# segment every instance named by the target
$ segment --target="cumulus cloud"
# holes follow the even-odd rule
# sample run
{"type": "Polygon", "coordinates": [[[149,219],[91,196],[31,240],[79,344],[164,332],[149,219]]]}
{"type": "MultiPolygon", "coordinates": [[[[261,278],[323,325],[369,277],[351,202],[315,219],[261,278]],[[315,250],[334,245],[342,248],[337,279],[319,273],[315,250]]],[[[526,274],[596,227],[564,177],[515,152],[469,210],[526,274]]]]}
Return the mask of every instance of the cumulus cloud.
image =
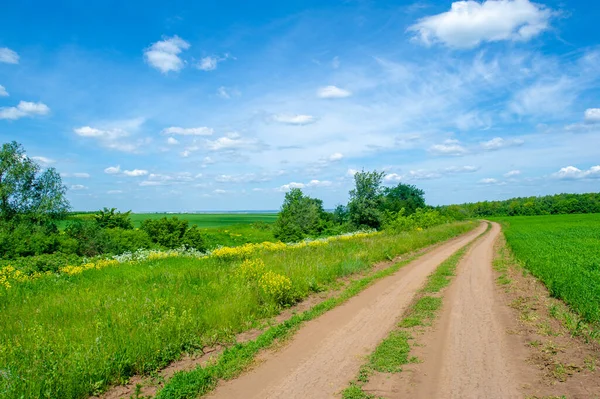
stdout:
{"type": "Polygon", "coordinates": [[[584,115],[584,119],[586,123],[600,123],[600,108],[590,108],[585,111],[584,115]]]}
{"type": "Polygon", "coordinates": [[[55,160],[42,156],[34,156],[30,158],[39,163],[46,165],[48,165],[56,162],[55,160]]]}
{"type": "Polygon", "coordinates": [[[316,122],[316,118],[310,115],[294,114],[277,114],[272,116],[272,120],[278,123],[286,124],[291,125],[306,125],[311,124],[316,122]]]}
{"type": "Polygon", "coordinates": [[[178,56],[182,51],[189,48],[190,44],[177,36],[173,36],[154,43],[144,51],[144,55],[146,62],[163,73],[167,73],[170,71],[180,71],[184,66],[184,61],[178,56]]]}
{"type": "Polygon", "coordinates": [[[552,175],[555,178],[563,180],[573,180],[591,178],[600,178],[600,165],[596,165],[586,170],[582,170],[578,168],[573,166],[569,166],[562,168],[557,172],[552,175]]]}
{"type": "Polygon", "coordinates": [[[187,128],[177,127],[170,127],[162,130],[162,134],[184,135],[191,136],[205,136],[212,135],[214,131],[212,128],[206,127],[187,128]]]}
{"type": "Polygon", "coordinates": [[[123,173],[124,176],[133,177],[135,177],[144,176],[148,174],[148,172],[147,170],[139,169],[134,169],[132,170],[124,170],[123,173]]]}
{"type": "Polygon", "coordinates": [[[32,102],[20,101],[16,107],[4,107],[0,108],[0,119],[4,119],[15,120],[24,117],[30,117],[37,116],[46,115],[50,112],[50,108],[46,105],[40,102],[36,103],[32,102]]]}
{"type": "Polygon", "coordinates": [[[348,175],[346,176],[354,177],[355,174],[359,172],[358,170],[354,169],[348,169],[346,174],[348,175]]]}
{"type": "Polygon", "coordinates": [[[467,154],[468,150],[460,144],[458,140],[449,139],[440,144],[432,145],[429,149],[430,152],[436,155],[444,155],[459,156],[467,154]]]}
{"type": "Polygon", "coordinates": [[[9,96],[9,94],[6,90],[4,86],[0,85],[0,97],[5,97],[9,96]]]}
{"type": "Polygon", "coordinates": [[[513,177],[517,176],[521,174],[521,171],[519,170],[512,170],[504,174],[504,177],[510,178],[508,177],[513,177]]]}
{"type": "Polygon", "coordinates": [[[109,174],[116,174],[120,173],[121,169],[120,170],[120,165],[116,165],[118,166],[111,166],[104,169],[104,173],[109,174]]]}
{"type": "Polygon", "coordinates": [[[400,182],[403,178],[404,177],[396,173],[389,173],[391,174],[386,174],[384,178],[384,182],[389,183],[395,183],[400,182]]]}
{"type": "Polygon", "coordinates": [[[498,182],[498,180],[494,178],[484,178],[478,181],[480,182],[478,183],[483,184],[497,184],[498,182]]]}
{"type": "Polygon", "coordinates": [[[301,189],[306,187],[306,185],[304,183],[292,182],[291,183],[283,185],[279,187],[279,191],[285,192],[290,190],[291,189],[296,188],[300,188],[301,189]]]}
{"type": "Polygon", "coordinates": [[[17,64],[19,63],[19,55],[14,51],[8,48],[4,47],[0,49],[0,63],[17,64]]]}
{"type": "Polygon", "coordinates": [[[306,187],[328,187],[332,185],[332,183],[331,181],[323,180],[324,181],[313,179],[315,180],[312,180],[306,184],[306,187]]]}
{"type": "Polygon", "coordinates": [[[110,190],[106,192],[108,193],[106,194],[112,195],[124,193],[123,192],[122,190],[110,190]]]}
{"type": "Polygon", "coordinates": [[[175,145],[179,143],[179,141],[172,137],[169,137],[167,140],[167,144],[171,145],[175,145]]]}
{"type": "Polygon", "coordinates": [[[549,21],[554,12],[543,6],[533,3],[527,0],[488,0],[481,3],[469,0],[453,2],[449,11],[423,18],[407,29],[413,33],[415,40],[427,46],[437,43],[441,43],[449,47],[460,48],[473,48],[484,42],[493,42],[506,40],[515,41],[527,41],[549,28],[549,21]]]}
{"type": "Polygon", "coordinates": [[[353,94],[349,91],[332,85],[320,88],[319,88],[316,95],[320,98],[343,98],[351,96],[353,94]]]}
{"type": "Polygon", "coordinates": [[[240,183],[265,182],[271,180],[270,176],[264,175],[258,176],[253,173],[249,173],[245,174],[232,175],[226,174],[219,175],[215,177],[215,181],[222,183],[240,183]]]}
{"type": "Polygon", "coordinates": [[[194,177],[191,173],[187,172],[181,172],[177,173],[167,174],[152,173],[148,175],[147,180],[140,182],[139,186],[160,186],[178,184],[186,183],[194,181],[194,177]]]}
{"type": "Polygon", "coordinates": [[[453,166],[432,170],[423,169],[411,170],[403,175],[395,173],[387,174],[384,178],[384,182],[389,183],[396,183],[405,180],[405,181],[416,180],[428,180],[437,179],[455,174],[470,173],[476,172],[480,169],[478,166],[467,165],[463,166],[453,166]]]}
{"type": "Polygon", "coordinates": [[[517,146],[524,144],[524,141],[520,139],[511,139],[507,140],[497,137],[485,142],[481,142],[480,145],[483,150],[490,151],[497,150],[508,147],[517,146]]]}
{"type": "Polygon", "coordinates": [[[212,141],[207,139],[207,146],[209,150],[214,151],[229,151],[246,150],[255,151],[259,150],[264,147],[258,140],[254,139],[249,139],[241,137],[238,133],[231,133],[226,136],[217,139],[212,141]]]}

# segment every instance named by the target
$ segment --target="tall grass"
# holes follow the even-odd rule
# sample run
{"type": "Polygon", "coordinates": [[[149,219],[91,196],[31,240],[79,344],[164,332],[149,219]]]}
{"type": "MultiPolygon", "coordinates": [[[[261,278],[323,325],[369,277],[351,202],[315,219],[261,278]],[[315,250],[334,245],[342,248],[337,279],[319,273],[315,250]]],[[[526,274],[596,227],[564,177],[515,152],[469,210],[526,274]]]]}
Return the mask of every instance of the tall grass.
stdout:
{"type": "Polygon", "coordinates": [[[563,300],[588,322],[600,322],[600,214],[589,214],[587,215],[563,215],[503,218],[504,232],[508,244],[519,261],[546,285],[552,295],[563,300]]]}
{"type": "MultiPolygon", "coordinates": [[[[164,366],[184,352],[191,352],[218,342],[231,342],[235,334],[257,325],[258,321],[281,311],[277,301],[261,295],[253,284],[247,284],[237,273],[241,261],[227,261],[216,259],[167,258],[138,264],[89,271],[77,275],[20,284],[4,292],[0,299],[0,398],[39,397],[81,398],[101,391],[109,385],[122,382],[133,374],[150,372],[164,366]]],[[[424,231],[332,242],[327,245],[313,246],[287,251],[258,253],[252,257],[263,259],[267,270],[291,279],[294,298],[299,299],[330,284],[340,277],[369,269],[373,263],[421,248],[457,235],[474,228],[473,222],[440,226],[424,231]]]]}

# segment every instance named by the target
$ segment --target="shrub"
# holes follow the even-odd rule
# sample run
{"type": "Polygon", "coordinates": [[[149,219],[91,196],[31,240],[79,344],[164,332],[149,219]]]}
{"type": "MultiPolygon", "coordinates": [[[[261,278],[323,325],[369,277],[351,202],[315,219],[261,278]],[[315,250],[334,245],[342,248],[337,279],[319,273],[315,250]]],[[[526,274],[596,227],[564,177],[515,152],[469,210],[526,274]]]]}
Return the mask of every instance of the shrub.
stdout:
{"type": "Polygon", "coordinates": [[[315,236],[320,235],[327,226],[329,216],[323,209],[322,200],[309,197],[304,195],[300,189],[294,188],[285,194],[285,199],[280,212],[274,226],[274,237],[285,242],[291,242],[298,241],[308,236],[315,236]]]}
{"type": "Polygon", "coordinates": [[[46,254],[34,256],[21,257],[7,261],[9,260],[0,261],[0,268],[10,265],[26,274],[31,274],[35,272],[57,272],[62,268],[68,265],[77,265],[81,263],[81,258],[74,254],[53,253],[55,254],[46,254]]]}
{"type": "Polygon", "coordinates": [[[183,236],[181,240],[181,244],[189,248],[193,248],[199,251],[206,251],[206,246],[204,236],[199,227],[195,225],[187,229],[183,236]]]}
{"type": "Polygon", "coordinates": [[[65,232],[66,236],[77,241],[77,245],[76,254],[82,256],[92,257],[106,252],[108,247],[108,237],[96,222],[76,220],[67,225],[65,232]]]}
{"type": "Polygon", "coordinates": [[[406,217],[404,209],[397,213],[396,217],[390,217],[385,228],[397,232],[408,231],[416,229],[421,229],[428,228],[448,222],[449,218],[440,214],[437,210],[424,210],[420,208],[416,210],[416,212],[406,217]]]}
{"type": "Polygon", "coordinates": [[[116,208],[109,208],[111,209],[105,207],[96,214],[94,215],[94,219],[98,225],[102,228],[117,228],[129,230],[134,228],[133,223],[130,216],[131,211],[124,212],[124,213],[116,211],[116,208]]]}
{"type": "Polygon", "coordinates": [[[142,222],[141,229],[145,231],[153,242],[167,248],[173,249],[182,246],[182,240],[187,230],[188,224],[188,220],[180,220],[176,217],[169,218],[164,217],[156,220],[147,219],[142,222]]]}
{"type": "Polygon", "coordinates": [[[114,254],[121,254],[125,252],[133,252],[139,249],[145,249],[149,248],[153,245],[152,241],[146,232],[142,230],[132,230],[117,228],[103,230],[106,245],[104,249],[106,252],[114,254]]]}
{"type": "Polygon", "coordinates": [[[41,225],[30,222],[15,222],[13,223],[2,223],[0,226],[0,257],[6,259],[11,259],[23,256],[32,256],[55,252],[60,246],[60,241],[58,231],[54,224],[41,225]]]}

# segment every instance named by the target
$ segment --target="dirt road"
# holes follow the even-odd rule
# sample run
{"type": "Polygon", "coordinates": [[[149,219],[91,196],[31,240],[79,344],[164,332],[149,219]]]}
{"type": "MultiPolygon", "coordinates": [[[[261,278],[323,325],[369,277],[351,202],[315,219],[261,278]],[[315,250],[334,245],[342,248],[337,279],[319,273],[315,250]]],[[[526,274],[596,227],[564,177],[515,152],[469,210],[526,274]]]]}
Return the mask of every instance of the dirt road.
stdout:
{"type": "Polygon", "coordinates": [[[458,268],[458,274],[445,296],[443,311],[434,331],[420,338],[426,345],[418,355],[423,362],[412,374],[413,378],[405,379],[395,391],[383,393],[385,397],[436,398],[523,398],[523,384],[532,380],[534,371],[526,364],[527,353],[519,337],[509,334],[507,330],[514,322],[507,307],[499,297],[493,274],[492,266],[494,241],[500,233],[500,226],[494,223],[491,231],[471,249],[458,268]]]}
{"type": "Polygon", "coordinates": [[[262,356],[262,362],[252,370],[232,381],[221,383],[209,398],[261,398],[309,398],[313,399],[334,397],[356,376],[365,356],[372,352],[377,345],[389,332],[412,299],[415,293],[424,283],[427,276],[445,259],[485,230],[486,226],[483,224],[471,233],[436,248],[405,267],[393,275],[379,281],[351,299],[343,305],[306,324],[285,347],[262,356]]]}

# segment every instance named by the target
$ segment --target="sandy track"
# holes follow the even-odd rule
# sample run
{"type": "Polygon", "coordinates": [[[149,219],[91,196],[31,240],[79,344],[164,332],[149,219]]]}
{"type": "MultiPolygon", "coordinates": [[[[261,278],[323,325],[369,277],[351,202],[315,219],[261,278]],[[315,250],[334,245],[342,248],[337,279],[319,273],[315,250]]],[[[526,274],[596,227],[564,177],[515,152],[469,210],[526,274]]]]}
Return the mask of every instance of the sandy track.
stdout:
{"type": "Polygon", "coordinates": [[[364,359],[391,330],[399,317],[410,303],[415,293],[423,284],[427,276],[445,259],[484,231],[486,226],[482,225],[464,236],[437,247],[394,274],[377,282],[342,305],[307,323],[286,346],[275,352],[270,352],[263,356],[258,366],[234,380],[221,383],[209,398],[242,398],[246,399],[285,398],[332,398],[348,385],[349,381],[355,377],[364,359]]]}
{"type": "Polygon", "coordinates": [[[516,398],[523,397],[522,389],[523,383],[532,378],[532,369],[525,364],[527,353],[518,337],[508,334],[508,330],[513,323],[508,309],[500,298],[494,279],[492,264],[494,253],[494,243],[500,233],[500,226],[494,223],[491,232],[475,245],[460,264],[457,276],[445,296],[444,309],[435,330],[422,338],[426,345],[424,356],[419,356],[424,362],[415,373],[413,381],[408,381],[408,385],[388,397],[437,398],[516,398]]]}

